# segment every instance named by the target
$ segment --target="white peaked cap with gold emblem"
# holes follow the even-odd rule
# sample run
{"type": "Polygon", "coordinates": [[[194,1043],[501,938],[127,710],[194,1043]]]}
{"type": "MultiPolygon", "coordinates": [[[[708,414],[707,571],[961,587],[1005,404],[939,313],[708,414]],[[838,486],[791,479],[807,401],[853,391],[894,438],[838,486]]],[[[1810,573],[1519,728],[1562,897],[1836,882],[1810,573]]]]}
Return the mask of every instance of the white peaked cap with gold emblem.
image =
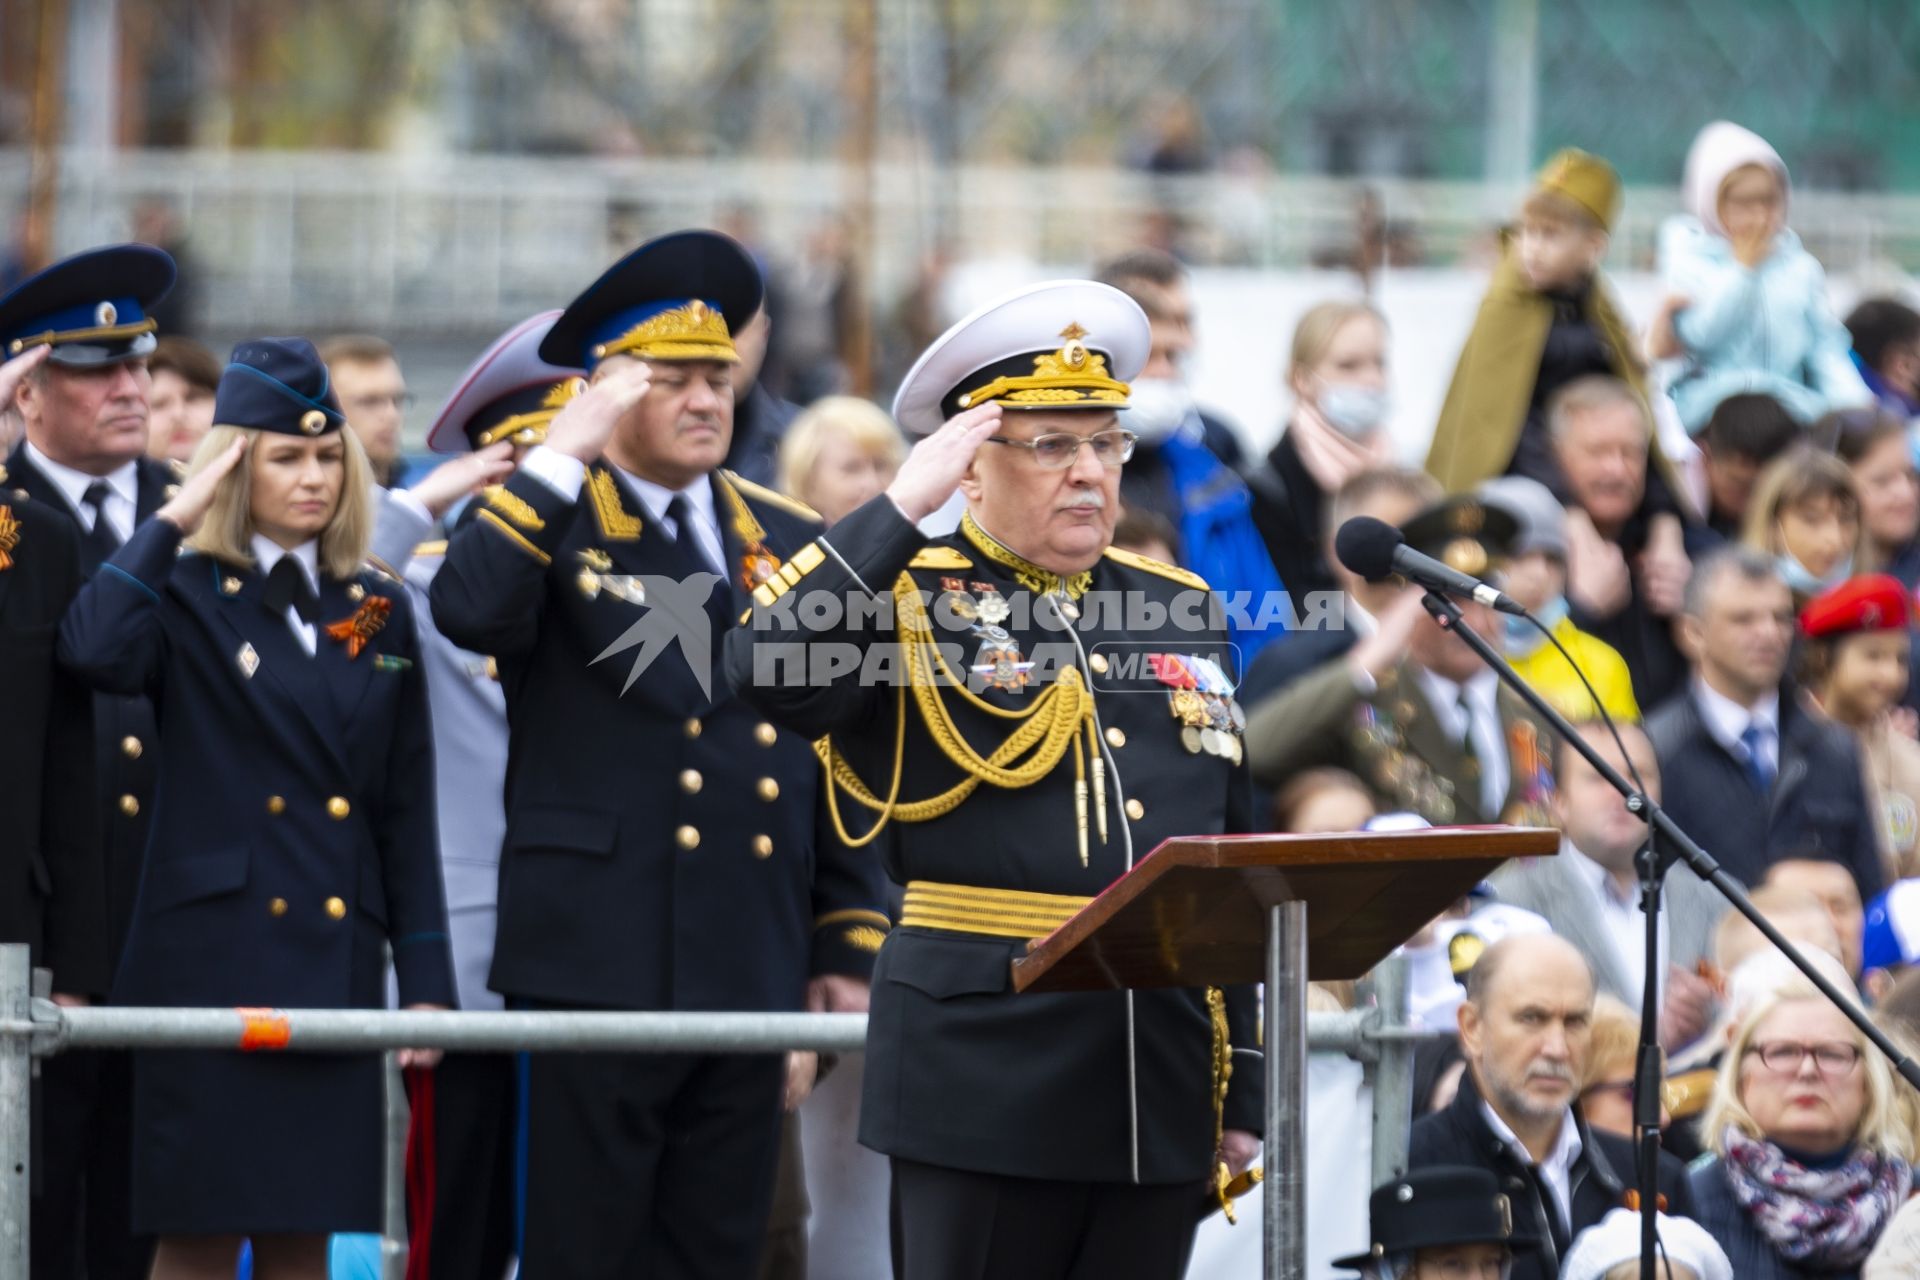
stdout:
{"type": "Polygon", "coordinates": [[[1056,280],[1029,286],[982,306],[952,326],[919,357],[902,382],[892,407],[895,420],[910,434],[930,434],[958,412],[991,400],[1009,410],[1126,409],[1130,383],[1144,365],[1150,351],[1150,325],[1143,310],[1120,290],[1089,280],[1056,280]]]}

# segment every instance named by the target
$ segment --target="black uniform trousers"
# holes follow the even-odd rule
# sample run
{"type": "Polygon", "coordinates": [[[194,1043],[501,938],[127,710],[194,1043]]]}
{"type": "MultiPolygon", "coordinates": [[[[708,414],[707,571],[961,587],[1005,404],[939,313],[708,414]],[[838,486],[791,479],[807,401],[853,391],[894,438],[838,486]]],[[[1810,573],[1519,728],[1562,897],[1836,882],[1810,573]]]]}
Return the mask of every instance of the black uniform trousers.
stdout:
{"type": "Polygon", "coordinates": [[[897,1211],[893,1215],[896,1280],[1104,1280],[1123,1276],[1131,1280],[1180,1280],[1184,1275],[1204,1203],[1204,1187],[1186,1184],[1147,1185],[1043,1180],[963,1171],[894,1157],[891,1162],[897,1211]]]}
{"type": "Polygon", "coordinates": [[[147,1280],[154,1240],[130,1234],[131,1134],[131,1055],[123,1051],[75,1051],[45,1060],[38,1092],[37,1137],[34,1153],[36,1174],[31,1216],[31,1275],[56,1280],[147,1280]]]}
{"type": "Polygon", "coordinates": [[[432,1071],[409,1071],[410,1126],[407,1150],[407,1197],[409,1240],[407,1280],[501,1280],[514,1251],[518,1078],[516,1058],[508,1054],[448,1053],[432,1071]]]}
{"type": "MultiPolygon", "coordinates": [[[[528,1068],[525,1225],[520,1274],[528,1280],[739,1280],[754,1276],[764,1245],[778,1151],[786,1055],[582,1054],[532,1054],[528,1068]]],[[[521,1007],[559,1007],[522,1001],[521,1007]]]]}

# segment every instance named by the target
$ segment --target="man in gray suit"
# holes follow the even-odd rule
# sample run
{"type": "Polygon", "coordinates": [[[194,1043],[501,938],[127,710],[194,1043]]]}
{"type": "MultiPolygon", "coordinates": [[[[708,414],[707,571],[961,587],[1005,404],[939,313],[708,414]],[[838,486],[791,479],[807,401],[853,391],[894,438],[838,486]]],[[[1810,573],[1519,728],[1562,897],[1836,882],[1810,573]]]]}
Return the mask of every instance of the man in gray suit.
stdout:
{"type": "MultiPolygon", "coordinates": [[[[1646,840],[1646,826],[1627,810],[1624,800],[1577,751],[1558,743],[1553,821],[1564,833],[1559,857],[1510,861],[1491,878],[1502,900],[1545,916],[1555,932],[1579,949],[1593,968],[1598,989],[1639,1010],[1645,979],[1645,926],[1635,859],[1646,840]]],[[[1706,1029],[1712,1012],[1712,991],[1695,969],[1710,954],[1713,930],[1724,902],[1685,867],[1676,867],[1666,878],[1662,897],[1660,945],[1663,962],[1660,1040],[1671,1051],[1690,1042],[1706,1029]]],[[[1618,727],[1627,755],[1598,721],[1575,726],[1612,766],[1626,774],[1628,758],[1654,801],[1661,795],[1658,762],[1645,732],[1633,723],[1618,727]]]]}

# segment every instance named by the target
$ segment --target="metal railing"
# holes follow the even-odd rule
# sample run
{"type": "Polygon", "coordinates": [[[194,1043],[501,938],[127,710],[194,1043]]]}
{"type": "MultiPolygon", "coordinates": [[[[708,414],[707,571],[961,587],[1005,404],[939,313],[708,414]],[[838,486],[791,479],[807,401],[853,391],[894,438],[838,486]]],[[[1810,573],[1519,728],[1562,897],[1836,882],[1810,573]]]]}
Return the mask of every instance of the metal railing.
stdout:
{"type": "MultiPolygon", "coordinates": [[[[31,1131],[30,1087],[37,1059],[76,1049],[245,1050],[255,1052],[386,1052],[389,1056],[388,1144],[384,1274],[398,1280],[405,1271],[405,1206],[401,1198],[406,1110],[391,1064],[392,1050],[426,1047],[469,1052],[780,1052],[799,1049],[852,1054],[863,1049],[868,1019],[860,1014],[646,1012],[440,1012],[368,1010],[61,1007],[45,997],[46,974],[30,972],[26,945],[0,944],[0,1280],[27,1280],[31,1131]]],[[[1405,1171],[1411,1118],[1412,1050],[1423,1033],[1408,1024],[1406,962],[1396,956],[1380,966],[1370,980],[1372,1007],[1308,1016],[1308,1045],[1311,1052],[1344,1054],[1362,1063],[1372,1091],[1372,1169],[1374,1186],[1405,1171]]],[[[1304,1151],[1275,1151],[1271,1160],[1304,1171],[1304,1151]]]]}

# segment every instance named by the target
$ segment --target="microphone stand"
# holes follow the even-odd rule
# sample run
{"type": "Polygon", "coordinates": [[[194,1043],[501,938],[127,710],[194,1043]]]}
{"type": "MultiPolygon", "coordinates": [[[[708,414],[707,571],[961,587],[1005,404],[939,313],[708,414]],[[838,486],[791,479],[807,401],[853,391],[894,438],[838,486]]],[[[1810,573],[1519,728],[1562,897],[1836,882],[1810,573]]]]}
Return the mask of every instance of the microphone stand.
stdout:
{"type": "Polygon", "coordinates": [[[1668,867],[1677,859],[1714,888],[1796,966],[1831,1003],[1884,1055],[1903,1079],[1920,1090],[1920,1067],[1872,1022],[1854,1000],[1844,995],[1754,907],[1744,888],[1649,797],[1639,791],[1587,742],[1549,702],[1523,680],[1483,636],[1462,622],[1460,607],[1448,596],[1428,588],[1422,602],[1438,626],[1457,635],[1569,745],[1627,800],[1627,808],[1649,826],[1648,842],[1636,859],[1641,881],[1641,902],[1646,921],[1645,942],[1646,967],[1635,1077],[1636,1184],[1642,1223],[1641,1280],[1656,1280],[1656,1214],[1659,1202],[1657,1173],[1660,1144],[1659,1123],[1662,1058],[1657,1035],[1659,1003],[1658,933],[1660,892],[1668,867]],[[1662,857],[1655,848],[1663,838],[1669,855],[1662,857]]]}

